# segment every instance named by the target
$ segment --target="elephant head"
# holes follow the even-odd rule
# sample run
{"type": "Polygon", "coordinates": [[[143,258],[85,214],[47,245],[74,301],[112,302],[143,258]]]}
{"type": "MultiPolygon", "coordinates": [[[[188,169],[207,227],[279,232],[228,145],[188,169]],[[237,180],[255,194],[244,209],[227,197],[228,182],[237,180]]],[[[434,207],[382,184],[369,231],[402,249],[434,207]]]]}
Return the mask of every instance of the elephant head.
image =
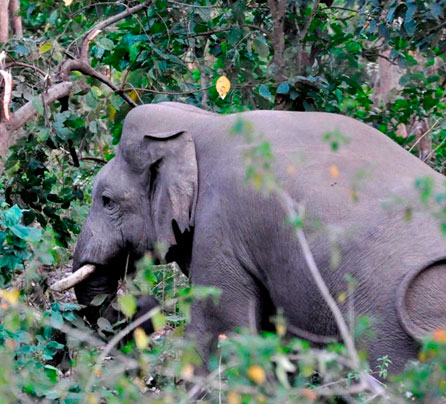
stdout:
{"type": "Polygon", "coordinates": [[[138,116],[130,113],[124,123],[122,138],[115,157],[101,169],[94,183],[91,208],[83,227],[75,249],[73,266],[74,276],[78,269],[88,264],[95,266],[93,272],[74,286],[78,302],[87,306],[97,294],[108,294],[111,298],[115,294],[119,279],[134,269],[134,263],[148,251],[154,251],[157,246],[161,246],[161,259],[173,247],[181,249],[179,238],[193,227],[195,203],[197,195],[197,162],[194,143],[190,133],[179,130],[161,133],[151,131],[138,116]]]}

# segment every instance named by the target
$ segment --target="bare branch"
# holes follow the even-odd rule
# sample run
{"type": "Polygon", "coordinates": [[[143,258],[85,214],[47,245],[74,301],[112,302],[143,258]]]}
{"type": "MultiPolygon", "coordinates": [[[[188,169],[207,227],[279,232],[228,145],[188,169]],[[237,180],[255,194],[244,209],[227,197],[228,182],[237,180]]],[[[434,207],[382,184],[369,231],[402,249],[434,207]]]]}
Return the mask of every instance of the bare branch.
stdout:
{"type": "Polygon", "coordinates": [[[10,69],[18,67],[26,68],[27,69],[31,69],[37,72],[44,77],[48,76],[46,75],[48,74],[38,67],[33,65],[21,62],[15,61],[8,63],[5,67],[5,69],[10,69]]]}
{"type": "Polygon", "coordinates": [[[20,1],[18,0],[10,0],[9,8],[11,21],[12,28],[15,36],[23,36],[22,21],[20,14],[19,16],[20,6],[20,1]]]}
{"type": "Polygon", "coordinates": [[[142,324],[146,321],[152,318],[155,314],[159,312],[160,308],[159,307],[155,307],[128,325],[112,338],[105,348],[102,352],[96,363],[88,380],[85,389],[85,394],[90,392],[94,382],[96,376],[104,360],[121,340],[136,328],[142,324]]]}
{"type": "Polygon", "coordinates": [[[280,82],[283,78],[284,62],[283,54],[285,45],[284,26],[284,20],[286,8],[286,0],[268,0],[268,3],[273,21],[273,30],[271,39],[274,52],[273,63],[275,70],[275,76],[276,82],[280,82]]]}
{"type": "MultiPolygon", "coordinates": [[[[365,383],[368,388],[375,393],[380,395],[384,394],[383,388],[378,384],[374,378],[367,374],[361,369],[360,360],[354,344],[353,339],[349,332],[349,329],[341,311],[338,306],[335,300],[331,294],[322,276],[317,265],[304,232],[302,228],[296,228],[295,233],[301,247],[304,259],[320,293],[330,309],[336,322],[339,332],[344,343],[351,361],[354,369],[358,371],[361,377],[361,381],[365,383]]],[[[276,191],[279,201],[284,209],[288,218],[296,217],[297,213],[295,209],[295,203],[288,193],[278,187],[276,191]]]]}
{"type": "Polygon", "coordinates": [[[128,103],[134,107],[138,105],[125,93],[125,91],[114,85],[110,79],[105,75],[92,68],[88,62],[81,59],[73,59],[71,60],[67,60],[60,65],[59,76],[68,80],[68,77],[71,71],[78,71],[86,75],[97,79],[106,85],[119,95],[128,103]]]}
{"type": "Polygon", "coordinates": [[[5,43],[8,41],[9,35],[9,16],[8,12],[9,6],[9,0],[0,0],[0,43],[5,43]]]}
{"type": "MultiPolygon", "coordinates": [[[[225,32],[230,30],[234,28],[234,26],[227,26],[229,27],[225,27],[218,29],[206,31],[205,32],[195,33],[188,34],[187,37],[192,38],[190,37],[206,36],[219,33],[225,32]]],[[[262,27],[252,24],[240,24],[239,27],[244,28],[250,28],[261,32],[270,39],[272,37],[270,32],[262,27]]]]}
{"type": "MultiPolygon", "coordinates": [[[[12,132],[23,126],[23,125],[37,113],[33,105],[33,101],[30,101],[13,113],[10,122],[6,125],[8,130],[12,132]]],[[[74,83],[67,81],[56,84],[48,89],[48,91],[43,94],[43,102],[48,105],[53,103],[57,100],[69,94],[74,83]]],[[[5,155],[0,152],[0,155],[5,155]]]]}
{"type": "MultiPolygon", "coordinates": [[[[12,77],[10,73],[4,70],[0,70],[0,75],[3,80],[3,100],[1,100],[2,108],[2,113],[0,116],[4,118],[7,123],[10,119],[9,105],[11,100],[12,94],[12,77]]],[[[0,79],[0,84],[2,81],[0,79]]]]}
{"type": "Polygon", "coordinates": [[[300,40],[304,40],[308,32],[308,30],[314,18],[319,6],[320,2],[320,0],[315,0],[314,4],[313,5],[312,10],[309,17],[307,19],[304,26],[301,31],[300,34],[300,40]]]}

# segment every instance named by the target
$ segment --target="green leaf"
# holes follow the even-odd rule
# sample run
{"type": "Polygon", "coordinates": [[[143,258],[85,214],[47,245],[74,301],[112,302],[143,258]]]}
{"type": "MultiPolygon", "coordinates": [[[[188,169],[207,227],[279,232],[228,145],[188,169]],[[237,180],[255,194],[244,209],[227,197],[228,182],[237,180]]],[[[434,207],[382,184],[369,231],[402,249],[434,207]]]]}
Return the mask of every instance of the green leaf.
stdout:
{"type": "Polygon", "coordinates": [[[90,303],[90,305],[95,306],[99,306],[103,304],[105,300],[109,295],[107,294],[99,294],[94,297],[90,303]]]}
{"type": "Polygon", "coordinates": [[[167,323],[166,317],[159,311],[156,311],[151,318],[152,323],[155,330],[156,331],[158,331],[162,329],[167,323]]]}
{"type": "Polygon", "coordinates": [[[259,89],[259,94],[266,99],[271,102],[273,102],[274,99],[271,93],[266,85],[261,85],[259,89]]]}
{"type": "Polygon", "coordinates": [[[133,296],[129,295],[126,295],[118,297],[118,300],[119,306],[121,310],[127,317],[131,317],[136,313],[137,305],[136,299],[133,296]]]}
{"type": "Polygon", "coordinates": [[[113,331],[113,327],[109,321],[105,318],[104,317],[100,317],[97,321],[97,324],[100,330],[111,332],[113,331]]]}
{"type": "Polygon", "coordinates": [[[279,94],[288,94],[290,89],[288,82],[282,82],[278,87],[276,93],[279,94]]]}
{"type": "Polygon", "coordinates": [[[24,226],[19,224],[12,227],[11,226],[11,231],[18,237],[25,240],[32,242],[36,242],[40,240],[42,234],[40,230],[35,228],[29,227],[24,226]]]}
{"type": "Polygon", "coordinates": [[[52,42],[48,42],[40,46],[39,50],[39,54],[41,55],[44,54],[52,49],[53,45],[53,43],[52,42]]]}
{"type": "Polygon", "coordinates": [[[97,42],[97,44],[103,48],[103,49],[108,50],[110,51],[114,49],[114,42],[108,38],[104,37],[102,38],[100,38],[97,42]]]}
{"type": "Polygon", "coordinates": [[[269,53],[269,47],[267,43],[265,38],[261,35],[258,35],[253,41],[252,46],[255,51],[261,57],[259,58],[265,59],[268,57],[269,53]]]}
{"type": "Polygon", "coordinates": [[[4,225],[7,227],[12,227],[18,224],[20,224],[22,217],[22,210],[17,206],[19,205],[14,205],[6,211],[4,213],[4,225]]]}
{"type": "Polygon", "coordinates": [[[41,96],[34,96],[32,100],[32,105],[36,111],[39,115],[43,115],[44,113],[44,108],[41,96]]]}

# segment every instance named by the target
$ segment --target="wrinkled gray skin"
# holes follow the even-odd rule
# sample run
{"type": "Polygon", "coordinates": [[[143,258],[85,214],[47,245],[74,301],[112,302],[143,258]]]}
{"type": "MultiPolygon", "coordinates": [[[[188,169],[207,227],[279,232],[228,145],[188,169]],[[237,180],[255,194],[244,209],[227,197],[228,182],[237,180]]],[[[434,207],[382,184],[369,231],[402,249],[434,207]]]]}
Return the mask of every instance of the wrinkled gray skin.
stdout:
{"type": "MultiPolygon", "coordinates": [[[[222,289],[222,296],[217,306],[209,302],[195,305],[188,331],[198,341],[202,355],[206,359],[218,335],[240,326],[268,327],[268,318],[280,307],[292,326],[320,336],[337,335],[337,327],[311,276],[291,227],[285,223],[285,214],[275,195],[264,196],[244,181],[246,169],[242,154],[249,149],[242,137],[228,134],[239,117],[253,124],[254,133],[264,136],[271,144],[275,160],[273,166],[278,180],[293,199],[306,208],[307,217],[305,230],[315,259],[332,294],[336,296],[347,290],[345,275],[350,274],[359,282],[354,294],[354,313],[369,316],[374,320],[375,338],[358,342],[367,350],[373,367],[380,356],[389,355],[392,361],[391,372],[401,371],[406,361],[417,356],[417,339],[432,330],[446,325],[446,263],[446,242],[439,230],[439,224],[428,212],[415,208],[408,222],[401,204],[391,209],[382,206],[399,195],[409,201],[419,200],[414,185],[415,178],[430,176],[439,184],[444,182],[444,178],[375,129],[345,116],[321,113],[258,111],[232,115],[218,115],[178,103],[137,106],[125,119],[121,141],[115,158],[102,168],[95,182],[92,207],[75,250],[74,270],[89,262],[100,267],[99,272],[76,287],[79,302],[87,305],[97,293],[114,293],[118,278],[122,277],[127,255],[130,254],[130,267],[144,252],[153,250],[155,242],[163,242],[168,248],[167,260],[176,260],[194,285],[210,285],[222,289]],[[350,140],[335,153],[322,139],[325,133],[339,131],[350,140]],[[343,229],[336,242],[342,261],[336,268],[330,268],[334,241],[327,229],[343,229]],[[358,201],[351,197],[352,184],[357,186],[358,201]],[[338,167],[339,176],[333,178],[331,165],[338,167]]],[[[340,308],[347,315],[349,305],[345,303],[340,308]]]]}

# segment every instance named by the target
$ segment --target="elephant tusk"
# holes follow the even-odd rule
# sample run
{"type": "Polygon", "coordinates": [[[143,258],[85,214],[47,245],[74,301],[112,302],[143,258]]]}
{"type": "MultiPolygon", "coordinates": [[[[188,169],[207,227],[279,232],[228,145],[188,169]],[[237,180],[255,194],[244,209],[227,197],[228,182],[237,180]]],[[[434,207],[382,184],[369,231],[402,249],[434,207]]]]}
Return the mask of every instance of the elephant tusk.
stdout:
{"type": "Polygon", "coordinates": [[[86,279],[96,270],[96,266],[89,264],[83,266],[79,269],[68,276],[56,282],[50,286],[50,289],[55,292],[62,292],[73,287],[79,283],[86,279]]]}

